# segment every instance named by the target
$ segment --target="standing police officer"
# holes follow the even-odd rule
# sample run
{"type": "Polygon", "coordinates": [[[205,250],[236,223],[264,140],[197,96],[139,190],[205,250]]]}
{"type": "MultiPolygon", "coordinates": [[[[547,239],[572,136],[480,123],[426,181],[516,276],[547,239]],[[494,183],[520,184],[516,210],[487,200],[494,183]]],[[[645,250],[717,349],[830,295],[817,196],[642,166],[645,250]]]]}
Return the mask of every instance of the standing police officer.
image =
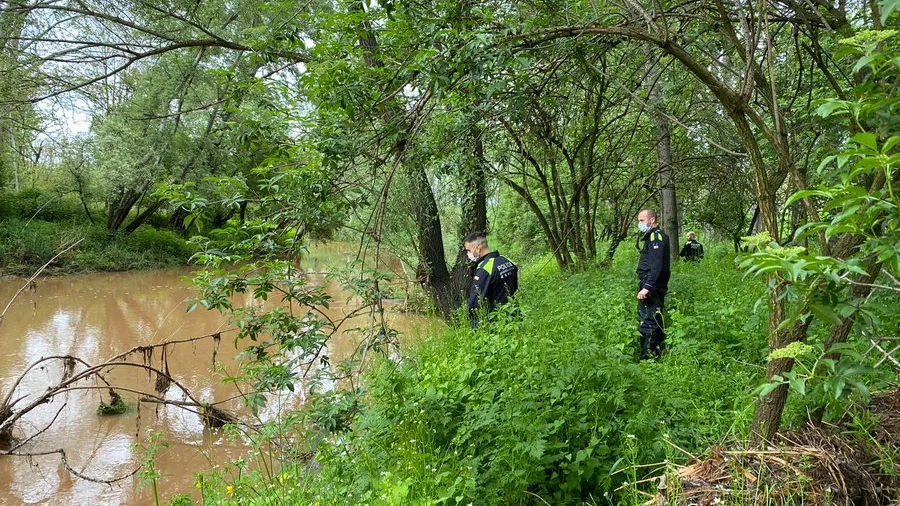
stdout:
{"type": "Polygon", "coordinates": [[[469,260],[475,263],[476,267],[467,303],[473,328],[477,325],[477,312],[483,300],[487,314],[491,312],[499,305],[506,304],[515,293],[518,287],[518,269],[512,262],[495,251],[491,251],[486,240],[486,235],[482,232],[474,232],[465,237],[464,246],[469,260]]]}
{"type": "Polygon", "coordinates": [[[640,259],[636,273],[639,279],[637,298],[638,302],[639,327],[641,347],[640,360],[648,359],[652,355],[658,358],[664,350],[664,337],[662,310],[670,276],[669,237],[659,229],[655,212],[646,208],[639,213],[638,218],[640,259]]]}
{"type": "Polygon", "coordinates": [[[703,245],[696,240],[696,234],[693,232],[689,232],[686,237],[688,242],[684,246],[679,254],[680,257],[687,261],[698,262],[704,258],[704,254],[703,245]]]}

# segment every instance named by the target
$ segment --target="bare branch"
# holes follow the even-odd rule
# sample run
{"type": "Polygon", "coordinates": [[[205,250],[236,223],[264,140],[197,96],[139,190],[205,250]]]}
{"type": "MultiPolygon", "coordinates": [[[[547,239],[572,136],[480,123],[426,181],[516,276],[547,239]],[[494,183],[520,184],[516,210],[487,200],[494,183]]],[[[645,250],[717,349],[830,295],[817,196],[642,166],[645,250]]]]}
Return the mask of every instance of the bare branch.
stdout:
{"type": "Polygon", "coordinates": [[[0,322],[1,324],[5,315],[13,303],[24,290],[28,288],[35,279],[54,261],[60,256],[73,248],[85,239],[81,238],[70,245],[55,255],[36,271],[14,295],[0,314],[0,322]]]}

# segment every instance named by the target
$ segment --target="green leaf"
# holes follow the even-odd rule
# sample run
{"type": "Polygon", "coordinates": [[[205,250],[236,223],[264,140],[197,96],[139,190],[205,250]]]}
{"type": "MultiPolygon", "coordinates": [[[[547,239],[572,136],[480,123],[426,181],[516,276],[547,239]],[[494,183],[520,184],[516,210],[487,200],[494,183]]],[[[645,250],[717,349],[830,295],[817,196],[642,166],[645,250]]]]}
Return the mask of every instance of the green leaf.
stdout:
{"type": "Polygon", "coordinates": [[[763,399],[766,397],[780,385],[781,383],[770,382],[772,383],[766,383],[757,388],[756,392],[759,399],[763,399]]]}
{"type": "Polygon", "coordinates": [[[900,136],[896,135],[889,137],[887,141],[883,144],[882,149],[882,154],[888,154],[892,148],[900,142],[900,136]]]}
{"type": "Polygon", "coordinates": [[[833,395],[835,400],[839,400],[843,393],[844,388],[846,381],[842,378],[837,378],[834,382],[833,386],[834,390],[833,395]]]}
{"type": "Polygon", "coordinates": [[[830,163],[835,160],[836,156],[834,155],[828,155],[822,160],[817,168],[817,172],[821,173],[824,168],[830,163]]]}
{"type": "Polygon", "coordinates": [[[852,71],[855,73],[859,72],[862,68],[868,65],[878,57],[878,54],[869,54],[860,58],[854,66],[852,71]]]}
{"type": "Polygon", "coordinates": [[[865,403],[869,403],[870,399],[870,394],[869,390],[865,384],[861,382],[851,382],[857,392],[862,398],[865,403]]]}
{"type": "Polygon", "coordinates": [[[790,388],[795,391],[800,395],[805,395],[806,391],[805,390],[805,380],[795,377],[791,377],[789,381],[790,388]]]}
{"type": "Polygon", "coordinates": [[[833,309],[825,305],[819,304],[812,304],[810,307],[810,311],[818,318],[833,325],[841,325],[841,319],[833,310],[833,309]]]}
{"type": "Polygon", "coordinates": [[[886,25],[889,18],[895,11],[900,11],[900,0],[882,0],[881,5],[881,24],[886,25]]]}
{"type": "Polygon", "coordinates": [[[873,151],[877,152],[877,138],[874,133],[866,132],[861,132],[851,137],[850,141],[870,149],[873,151]]]}
{"type": "Polygon", "coordinates": [[[811,196],[818,196],[828,198],[830,199],[831,193],[823,190],[815,189],[799,191],[795,193],[789,197],[785,204],[787,206],[797,202],[798,201],[807,198],[811,196]]]}
{"type": "Polygon", "coordinates": [[[817,107],[816,112],[820,117],[826,118],[837,113],[845,113],[849,111],[849,106],[846,101],[834,99],[827,100],[817,107]]]}

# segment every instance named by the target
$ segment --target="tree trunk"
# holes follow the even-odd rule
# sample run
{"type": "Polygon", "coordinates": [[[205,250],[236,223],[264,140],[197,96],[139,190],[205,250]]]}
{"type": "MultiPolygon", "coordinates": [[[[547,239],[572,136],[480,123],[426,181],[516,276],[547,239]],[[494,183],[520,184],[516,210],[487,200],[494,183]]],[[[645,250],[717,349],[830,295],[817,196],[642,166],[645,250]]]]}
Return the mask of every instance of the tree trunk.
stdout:
{"type": "Polygon", "coordinates": [[[666,113],[666,109],[658,85],[661,74],[653,69],[652,54],[649,48],[645,47],[645,54],[647,58],[647,72],[651,84],[648,96],[648,101],[652,108],[650,113],[653,120],[656,137],[657,167],[660,185],[660,222],[663,230],[670,236],[670,257],[675,262],[678,258],[680,232],[679,228],[676,189],[672,164],[671,135],[670,123],[666,113]]]}
{"type": "Polygon", "coordinates": [[[507,178],[506,184],[522,197],[536,217],[548,243],[548,247],[551,251],[561,272],[569,269],[571,264],[570,258],[562,243],[560,239],[551,226],[549,221],[537,203],[528,192],[526,188],[507,178]]]}
{"type": "Polygon", "coordinates": [[[760,211],[759,206],[755,206],[754,212],[748,225],[746,235],[749,236],[754,235],[758,231],[759,215],[760,211]]]}
{"type": "MultiPolygon", "coordinates": [[[[767,396],[757,401],[756,408],[751,426],[751,443],[755,446],[762,446],[773,438],[780,426],[782,416],[788,395],[788,385],[780,385],[767,396]]],[[[781,299],[785,287],[775,286],[769,294],[769,301],[770,315],[769,320],[770,335],[768,348],[770,352],[784,347],[791,343],[805,341],[806,333],[810,320],[805,323],[798,323],[791,328],[778,331],[774,331],[785,319],[784,304],[781,299]]],[[[776,375],[781,376],[792,370],[794,359],[777,359],[768,361],[766,369],[766,380],[771,382],[776,375]]]]}
{"type": "MultiPolygon", "coordinates": [[[[769,176],[758,142],[743,112],[735,108],[736,104],[732,104],[729,114],[748,153],[753,171],[758,213],[764,230],[776,241],[780,240],[775,199],[775,188],[769,176]]],[[[788,390],[786,386],[781,386],[762,399],[758,401],[751,428],[751,442],[759,447],[774,436],[780,426],[781,417],[787,400],[788,390]]],[[[777,350],[793,342],[805,340],[807,324],[796,324],[793,328],[777,330],[785,318],[785,304],[783,298],[784,287],[777,284],[769,292],[769,352],[777,350]]],[[[769,382],[777,375],[782,376],[793,368],[793,359],[780,359],[767,362],[766,378],[769,382]]]]}
{"type": "Polygon", "coordinates": [[[92,226],[97,224],[96,223],[83,194],[83,193],[79,192],[79,198],[85,212],[92,226]]]}
{"type": "Polygon", "coordinates": [[[156,201],[150,205],[142,212],[137,216],[134,219],[125,229],[125,234],[129,234],[133,232],[138,228],[145,223],[152,217],[154,213],[162,207],[163,203],[162,201],[156,201]]]}
{"type": "Polygon", "coordinates": [[[584,237],[588,251],[589,258],[593,260],[597,258],[597,245],[595,216],[593,213],[593,208],[591,204],[590,195],[587,187],[584,187],[581,202],[583,206],[584,233],[584,237]]]}
{"type": "Polygon", "coordinates": [[[114,233],[118,231],[127,218],[127,216],[143,194],[145,190],[138,191],[128,188],[120,191],[120,197],[114,202],[110,202],[107,224],[107,232],[114,233]]]}
{"type": "Polygon", "coordinates": [[[418,256],[425,270],[429,283],[433,288],[435,301],[439,311],[443,314],[449,311],[450,305],[444,289],[449,281],[449,273],[444,253],[442,232],[438,208],[429,179],[423,167],[407,159],[404,164],[411,186],[414,218],[417,225],[418,256]]]}
{"type": "MultiPolygon", "coordinates": [[[[487,214],[487,195],[486,184],[487,162],[485,158],[482,139],[483,130],[477,129],[473,134],[473,143],[474,163],[470,170],[466,170],[462,175],[464,188],[468,189],[463,198],[461,209],[461,217],[458,235],[464,237],[473,231],[487,231],[488,227],[487,214]]],[[[449,287],[452,303],[451,310],[463,302],[471,284],[472,269],[461,244],[456,254],[449,287]]]]}
{"type": "MultiPolygon", "coordinates": [[[[449,317],[455,302],[460,299],[455,292],[453,280],[448,269],[443,244],[443,238],[438,208],[431,185],[424,167],[421,163],[409,159],[407,151],[410,139],[407,135],[403,135],[394,145],[395,156],[409,179],[412,193],[413,211],[416,224],[418,255],[435,307],[442,316],[449,317]]],[[[358,41],[363,50],[364,60],[369,67],[380,68],[384,66],[379,53],[379,48],[373,27],[365,20],[359,24],[358,41]]],[[[408,134],[411,130],[416,118],[411,118],[397,101],[391,101],[383,104],[380,109],[382,119],[387,124],[398,121],[397,130],[408,134]]],[[[365,11],[361,2],[354,2],[349,9],[360,14],[365,11]]]]}
{"type": "Polygon", "coordinates": [[[616,251],[619,246],[627,236],[622,234],[615,234],[612,238],[610,243],[608,247],[604,258],[601,265],[603,267],[607,267],[611,264],[614,257],[616,251]]]}

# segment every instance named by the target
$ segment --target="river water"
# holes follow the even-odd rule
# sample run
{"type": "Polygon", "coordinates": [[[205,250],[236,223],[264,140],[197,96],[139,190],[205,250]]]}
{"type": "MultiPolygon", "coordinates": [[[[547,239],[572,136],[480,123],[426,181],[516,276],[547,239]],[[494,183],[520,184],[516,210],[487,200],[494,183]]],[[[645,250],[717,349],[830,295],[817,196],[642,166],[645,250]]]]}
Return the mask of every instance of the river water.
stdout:
{"type": "MultiPolygon", "coordinates": [[[[227,328],[223,315],[198,308],[188,315],[185,300],[195,295],[186,277],[190,269],[97,274],[41,279],[17,298],[0,324],[0,401],[23,371],[36,360],[53,355],[74,355],[90,363],[99,363],[135,347],[217,333],[227,328]]],[[[33,453],[63,449],[69,466],[84,476],[102,481],[125,475],[136,469],[145,458],[146,439],[150,431],[158,431],[168,446],[159,450],[155,465],[161,476],[159,487],[163,499],[183,492],[197,497],[194,474],[248,455],[249,450],[243,443],[230,440],[219,430],[205,429],[199,415],[174,406],[136,403],[137,394],[122,393],[131,408],[123,415],[100,417],[96,412],[100,397],[97,390],[77,390],[36,409],[17,424],[16,436],[29,435],[49,425],[48,429],[20,450],[33,453]]],[[[77,478],[67,471],[59,453],[32,458],[0,457],[0,506],[26,504],[55,505],[152,505],[150,488],[138,486],[141,478],[131,477],[110,485],[77,478]]],[[[233,333],[226,332],[217,346],[212,339],[166,348],[170,375],[203,402],[221,401],[236,396],[235,386],[223,384],[223,378],[238,371],[233,333]],[[217,366],[213,366],[214,348],[217,366]]],[[[29,373],[16,390],[16,397],[27,395],[32,398],[60,379],[64,365],[58,361],[29,373]]],[[[108,377],[115,385],[153,393],[153,384],[146,371],[117,369],[108,377]]],[[[429,318],[389,312],[389,325],[409,337],[435,324],[429,318]]],[[[328,352],[333,364],[352,353],[360,340],[359,334],[348,332],[331,341],[328,352]]],[[[327,287],[334,300],[328,314],[334,320],[358,307],[332,283],[327,287]]],[[[0,279],[0,311],[23,284],[24,279],[0,279]]],[[[293,408],[302,403],[302,391],[279,406],[293,408]]],[[[235,399],[220,407],[242,413],[241,400],[235,399]]],[[[183,400],[182,394],[174,386],[165,393],[167,400],[183,400]]],[[[310,265],[312,272],[326,268],[326,264],[310,265]]],[[[356,324],[345,325],[348,329],[364,324],[364,317],[356,324]]],[[[142,362],[143,356],[131,356],[131,362],[142,362]]],[[[151,360],[159,367],[159,351],[151,360]]],[[[268,409],[279,409],[274,403],[268,409]]]]}

